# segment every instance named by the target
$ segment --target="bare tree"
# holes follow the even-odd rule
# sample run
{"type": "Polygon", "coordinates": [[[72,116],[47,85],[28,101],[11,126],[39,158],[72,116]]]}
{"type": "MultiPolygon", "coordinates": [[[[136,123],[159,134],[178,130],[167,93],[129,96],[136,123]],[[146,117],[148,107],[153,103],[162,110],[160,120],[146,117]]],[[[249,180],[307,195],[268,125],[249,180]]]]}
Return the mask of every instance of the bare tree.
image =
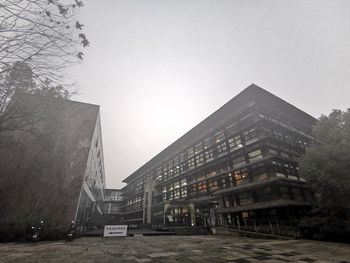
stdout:
{"type": "Polygon", "coordinates": [[[26,103],[23,92],[33,95],[49,95],[53,97],[67,98],[71,95],[64,83],[64,71],[67,66],[77,62],[83,58],[82,48],[88,46],[89,42],[82,31],[83,25],[77,21],[77,13],[83,5],[82,0],[0,0],[0,132],[15,129],[22,129],[30,125],[28,113],[41,110],[34,105],[26,103]],[[8,107],[11,100],[16,101],[16,106],[8,107]],[[15,92],[18,96],[13,100],[15,92]]]}
{"type": "Polygon", "coordinates": [[[82,30],[83,25],[76,20],[78,10],[84,5],[81,0],[2,0],[0,3],[0,74],[12,69],[15,62],[25,62],[31,67],[34,78],[43,82],[49,80],[56,83],[61,83],[64,70],[68,65],[76,62],[84,56],[80,48],[88,46],[89,42],[82,30]]]}

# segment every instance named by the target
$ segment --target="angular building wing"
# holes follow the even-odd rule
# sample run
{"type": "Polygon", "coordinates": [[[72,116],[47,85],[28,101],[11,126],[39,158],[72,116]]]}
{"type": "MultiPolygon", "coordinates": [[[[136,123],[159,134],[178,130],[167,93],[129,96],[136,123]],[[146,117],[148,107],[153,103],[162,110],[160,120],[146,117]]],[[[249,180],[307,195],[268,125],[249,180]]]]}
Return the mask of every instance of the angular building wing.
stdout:
{"type": "Polygon", "coordinates": [[[96,214],[102,214],[103,189],[105,184],[102,144],[99,110],[99,106],[90,104],[44,96],[30,95],[22,93],[16,95],[8,110],[23,111],[12,122],[21,121],[22,125],[16,125],[0,134],[0,223],[36,222],[43,220],[51,224],[66,224],[73,220],[79,220],[82,224],[89,220],[93,220],[96,214]]]}
{"type": "Polygon", "coordinates": [[[235,226],[272,220],[290,222],[309,207],[313,199],[312,194],[298,172],[298,159],[312,141],[311,132],[316,119],[256,85],[252,84],[231,100],[168,147],[124,180],[128,184],[122,189],[126,208],[122,218],[124,223],[133,224],[207,226],[212,225],[235,226]]]}

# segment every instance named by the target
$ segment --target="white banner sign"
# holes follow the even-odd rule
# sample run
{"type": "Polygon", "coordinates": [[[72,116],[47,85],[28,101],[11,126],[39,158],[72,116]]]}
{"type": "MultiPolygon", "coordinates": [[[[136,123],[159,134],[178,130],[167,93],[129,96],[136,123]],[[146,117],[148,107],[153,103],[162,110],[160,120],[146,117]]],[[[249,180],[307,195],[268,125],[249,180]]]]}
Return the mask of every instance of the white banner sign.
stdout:
{"type": "Polygon", "coordinates": [[[105,225],[104,232],[104,237],[119,236],[126,236],[127,234],[127,225],[105,225]]]}

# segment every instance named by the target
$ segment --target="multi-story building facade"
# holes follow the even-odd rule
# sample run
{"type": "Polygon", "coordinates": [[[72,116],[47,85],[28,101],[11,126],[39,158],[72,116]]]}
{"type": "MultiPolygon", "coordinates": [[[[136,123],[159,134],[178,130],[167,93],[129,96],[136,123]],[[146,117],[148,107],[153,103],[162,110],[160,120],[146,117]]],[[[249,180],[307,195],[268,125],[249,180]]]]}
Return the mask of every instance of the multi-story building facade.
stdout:
{"type": "Polygon", "coordinates": [[[125,205],[122,222],[129,224],[176,225],[201,226],[205,227],[211,225],[234,226],[265,220],[291,221],[311,205],[313,197],[304,180],[298,173],[298,158],[312,142],[311,134],[312,126],[316,121],[313,117],[257,86],[252,84],[231,100],[124,180],[127,185],[122,189],[125,205]]]}
{"type": "Polygon", "coordinates": [[[80,224],[85,226],[90,224],[93,225],[100,224],[103,215],[104,199],[105,180],[104,161],[102,140],[100,116],[98,112],[96,120],[96,126],[95,124],[93,135],[90,141],[90,146],[83,180],[76,212],[75,220],[80,224]]]}
{"type": "Polygon", "coordinates": [[[15,122],[21,121],[22,126],[13,125],[13,129],[0,133],[0,172],[1,176],[0,189],[0,223],[38,222],[42,220],[49,224],[68,224],[74,219],[81,225],[95,225],[100,222],[103,211],[103,190],[105,186],[105,177],[99,106],[90,104],[56,98],[48,96],[32,95],[21,92],[16,94],[5,115],[13,112],[20,113],[17,119],[13,118],[9,120],[15,122]]]}

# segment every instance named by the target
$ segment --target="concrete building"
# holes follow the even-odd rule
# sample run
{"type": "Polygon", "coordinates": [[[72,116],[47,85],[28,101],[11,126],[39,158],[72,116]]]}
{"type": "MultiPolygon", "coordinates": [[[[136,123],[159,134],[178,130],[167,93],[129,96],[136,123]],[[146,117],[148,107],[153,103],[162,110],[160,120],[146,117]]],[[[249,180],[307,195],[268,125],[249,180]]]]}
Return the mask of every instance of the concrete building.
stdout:
{"type": "Polygon", "coordinates": [[[12,129],[0,133],[0,223],[37,222],[43,220],[51,224],[66,224],[74,220],[83,225],[97,224],[102,216],[105,181],[104,165],[99,106],[90,104],[44,96],[38,96],[17,93],[7,112],[20,112],[16,119],[9,120],[14,123],[19,121],[25,125],[20,126],[14,124],[12,129]]]}
{"type": "Polygon", "coordinates": [[[297,159],[312,142],[311,131],[316,119],[281,99],[253,84],[252,84],[231,100],[145,164],[123,181],[128,184],[122,189],[125,205],[122,222],[130,225],[139,224],[193,226],[219,225],[239,228],[243,226],[260,228],[277,221],[287,225],[310,207],[313,197],[304,180],[299,176],[297,159]]]}
{"type": "Polygon", "coordinates": [[[123,208],[124,208],[124,201],[122,193],[123,192],[119,189],[104,189],[104,207],[103,211],[104,217],[104,223],[107,224],[115,224],[121,221],[123,208]]]}

